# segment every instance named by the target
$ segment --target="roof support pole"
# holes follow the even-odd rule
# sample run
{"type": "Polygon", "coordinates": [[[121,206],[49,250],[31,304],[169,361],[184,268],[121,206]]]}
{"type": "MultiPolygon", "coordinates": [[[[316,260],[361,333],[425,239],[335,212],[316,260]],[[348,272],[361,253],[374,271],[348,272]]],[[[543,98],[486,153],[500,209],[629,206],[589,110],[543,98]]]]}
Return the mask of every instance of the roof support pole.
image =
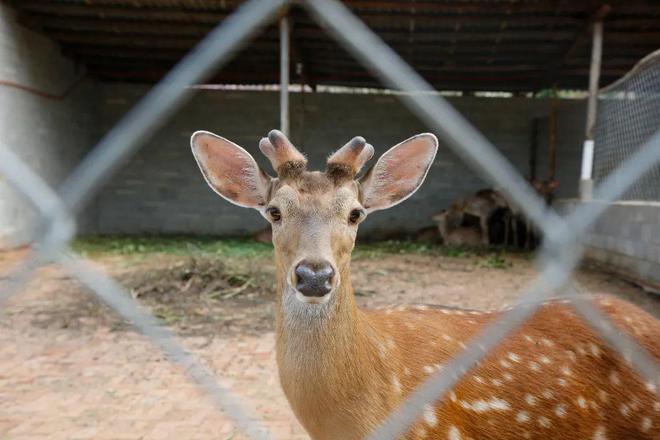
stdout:
{"type": "Polygon", "coordinates": [[[280,42],[280,130],[287,136],[289,136],[290,127],[289,118],[289,81],[290,47],[289,19],[287,15],[283,15],[279,20],[280,42]]]}
{"type": "Polygon", "coordinates": [[[583,148],[581,173],[580,188],[580,200],[589,200],[592,198],[593,182],[592,176],[594,148],[594,130],[596,122],[598,95],[599,81],[601,66],[603,31],[603,23],[601,19],[593,24],[593,38],[591,60],[589,82],[589,91],[587,113],[586,133],[583,148]]]}

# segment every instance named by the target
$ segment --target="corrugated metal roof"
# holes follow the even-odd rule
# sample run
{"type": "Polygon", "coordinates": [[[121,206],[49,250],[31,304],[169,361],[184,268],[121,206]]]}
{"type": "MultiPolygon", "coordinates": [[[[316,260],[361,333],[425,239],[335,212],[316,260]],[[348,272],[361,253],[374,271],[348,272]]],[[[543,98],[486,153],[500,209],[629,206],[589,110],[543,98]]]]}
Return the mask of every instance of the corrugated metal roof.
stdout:
{"type": "MultiPolygon", "coordinates": [[[[589,21],[604,5],[596,1],[520,0],[450,0],[430,1],[346,0],[346,4],[439,90],[538,90],[555,85],[561,88],[586,88],[590,53],[589,21]]],[[[16,0],[10,2],[20,13],[24,23],[45,33],[61,43],[64,51],[87,65],[91,73],[101,79],[146,82],[156,81],[188,50],[242,2],[235,0],[16,0]]],[[[606,3],[612,7],[606,17],[601,84],[607,84],[621,76],[639,59],[660,46],[660,1],[617,0],[606,3]]],[[[295,64],[301,64],[304,80],[311,85],[322,84],[379,87],[379,83],[316,25],[301,7],[294,7],[290,12],[292,23],[292,80],[300,81],[295,64]]],[[[212,80],[224,83],[276,83],[278,79],[278,31],[272,25],[212,80]]]]}

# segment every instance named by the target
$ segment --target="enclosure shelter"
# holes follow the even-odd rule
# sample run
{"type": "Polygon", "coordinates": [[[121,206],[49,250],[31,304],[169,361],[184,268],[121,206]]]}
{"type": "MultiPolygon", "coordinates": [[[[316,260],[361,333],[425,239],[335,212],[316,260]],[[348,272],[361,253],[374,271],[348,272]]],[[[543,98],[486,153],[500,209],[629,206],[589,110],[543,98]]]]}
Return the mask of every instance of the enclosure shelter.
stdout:
{"type": "MultiPolygon", "coordinates": [[[[658,5],[647,1],[595,2],[437,2],[355,1],[345,3],[469,119],[528,178],[559,179],[558,197],[577,197],[586,111],[584,99],[557,99],[573,95],[554,91],[587,89],[593,22],[604,21],[600,85],[615,82],[638,61],[660,45],[658,5]]],[[[3,100],[3,132],[10,144],[29,142],[20,149],[50,183],[57,185],[91,145],[112,127],[181,57],[241,2],[55,1],[30,0],[3,4],[3,100]],[[31,123],[17,122],[29,113],[31,123]]],[[[191,233],[241,235],[260,229],[265,223],[256,215],[246,218],[238,209],[214,202],[213,195],[201,187],[187,148],[189,133],[203,126],[256,150],[257,138],[279,124],[278,94],[280,34],[276,23],[265,28],[227,65],[206,82],[225,85],[191,90],[192,97],[183,110],[172,117],[99,193],[78,222],[82,233],[191,233]]],[[[354,134],[365,136],[378,150],[426,127],[406,107],[299,7],[288,11],[289,76],[292,87],[288,115],[291,137],[316,165],[354,134]]],[[[368,223],[362,233],[381,237],[430,225],[432,215],[457,198],[488,185],[447,148],[441,150],[428,183],[408,204],[368,223]],[[417,213],[415,221],[408,220],[408,211],[417,213]]],[[[3,186],[2,242],[9,246],[27,242],[34,227],[28,209],[3,186]]]]}
{"type": "MultiPolygon", "coordinates": [[[[265,226],[261,217],[220,202],[203,185],[189,151],[190,133],[202,128],[222,134],[256,153],[258,139],[274,127],[281,127],[309,158],[313,168],[319,168],[327,155],[357,133],[365,137],[379,151],[419,131],[437,131],[443,143],[424,187],[403,205],[371,220],[361,231],[366,237],[412,231],[431,224],[430,216],[457,198],[488,186],[501,188],[550,239],[540,283],[528,292],[533,305],[568,282],[581,252],[572,245],[584,238],[592,256],[615,265],[653,288],[660,263],[660,208],[649,176],[639,183],[651,189],[638,196],[626,192],[644,170],[652,169],[657,158],[657,76],[650,75],[643,92],[618,89],[635,75],[635,64],[660,46],[660,6],[651,1],[571,2],[539,1],[347,1],[342,3],[314,0],[288,5],[275,1],[224,2],[188,1],[51,1],[31,0],[0,3],[0,129],[6,179],[0,183],[0,243],[7,248],[38,242],[34,259],[8,283],[18,289],[37,266],[51,259],[66,267],[153,340],[173,359],[182,363],[238,424],[257,439],[262,433],[215,381],[147,315],[135,308],[119,287],[65,252],[74,234],[180,234],[245,235],[265,226]],[[638,110],[634,100],[649,102],[648,118],[634,116],[644,134],[627,144],[607,140],[608,99],[634,99],[625,103],[638,110]],[[559,205],[572,214],[565,222],[546,208],[524,182],[526,178],[559,179],[559,205]],[[613,166],[603,166],[605,146],[626,149],[613,166]],[[611,214],[620,199],[627,199],[619,220],[608,225],[611,214]],[[215,55],[226,61],[229,53],[234,58],[211,76],[215,55]],[[454,107],[486,137],[482,138],[453,111],[454,107]],[[401,57],[392,54],[369,32],[370,28],[401,57]],[[331,19],[352,19],[351,11],[369,27],[352,22],[331,19]],[[626,253],[625,266],[610,255],[626,253]],[[604,215],[589,233],[584,232],[603,211],[604,215]],[[181,58],[200,41],[192,56],[181,58]]],[[[618,349],[626,352],[645,377],[655,377],[657,365],[586,305],[576,300],[577,309],[618,349]]],[[[532,314],[535,307],[515,308],[482,339],[486,349],[532,314]]],[[[413,409],[384,424],[381,434],[395,437],[415,415],[413,409]]],[[[472,346],[451,366],[456,372],[483,356],[472,346]]],[[[456,381],[439,375],[432,388],[441,395],[456,381]]],[[[657,74],[657,63],[636,70],[657,74]]],[[[625,109],[612,114],[634,114],[625,109]]]]}

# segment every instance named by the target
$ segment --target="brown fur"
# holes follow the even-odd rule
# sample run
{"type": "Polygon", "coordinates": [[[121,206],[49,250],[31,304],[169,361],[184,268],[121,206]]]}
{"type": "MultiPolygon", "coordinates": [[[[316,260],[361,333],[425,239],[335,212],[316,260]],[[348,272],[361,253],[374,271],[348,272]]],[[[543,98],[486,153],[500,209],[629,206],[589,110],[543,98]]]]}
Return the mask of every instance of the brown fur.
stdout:
{"type": "MultiPolygon", "coordinates": [[[[272,221],[277,281],[276,342],[278,369],[283,390],[297,418],[315,440],[356,440],[365,438],[398,407],[412,390],[459,353],[479,331],[498,317],[498,313],[423,306],[397,307],[384,310],[363,311],[357,308],[350,279],[350,261],[358,226],[348,221],[350,211],[365,205],[366,197],[379,208],[387,207],[392,193],[410,195],[419,184],[435,153],[423,150],[434,138],[424,134],[400,144],[403,148],[390,150],[386,163],[377,162],[378,180],[348,181],[338,185],[325,173],[305,171],[294,175],[287,174],[269,183],[268,204],[279,208],[281,216],[272,221]],[[293,268],[303,259],[329,262],[335,269],[333,289],[325,303],[310,303],[310,298],[300,298],[293,287],[293,268]]],[[[574,313],[569,305],[556,301],[543,305],[538,313],[512,334],[472,370],[467,372],[451,392],[427,408],[405,439],[467,440],[496,439],[509,440],[530,438],[560,440],[579,439],[601,440],[660,439],[660,405],[655,384],[647,384],[574,313]]],[[[615,298],[599,297],[596,304],[656,359],[660,359],[660,322],[636,307],[615,298]]],[[[201,161],[201,167],[217,162],[201,161]]],[[[255,201],[251,206],[262,209],[255,201]]],[[[247,200],[257,198],[247,194],[247,200]]]]}
{"type": "MultiPolygon", "coordinates": [[[[660,418],[654,407],[657,398],[622,360],[607,347],[568,305],[553,301],[547,305],[462,380],[452,393],[434,407],[435,425],[422,418],[406,438],[447,439],[453,426],[463,439],[520,439],[527,431],[532,438],[591,439],[602,425],[607,439],[652,439],[657,435],[660,418]],[[509,409],[480,411],[480,402],[507,405],[509,409]],[[644,417],[650,418],[653,428],[643,432],[644,417]],[[629,417],[621,415],[622,404],[631,406],[629,417]],[[610,379],[611,372],[618,373],[620,384],[614,385],[610,379]],[[517,362],[507,358],[509,352],[518,356],[517,362]],[[533,398],[531,406],[526,400],[528,393],[533,398]]],[[[416,306],[375,311],[361,311],[356,306],[350,281],[350,253],[353,243],[346,238],[333,240],[332,252],[339,260],[341,282],[333,314],[325,321],[308,325],[303,336],[286,327],[282,302],[283,280],[289,259],[287,246],[281,246],[275,241],[279,298],[277,310],[277,358],[282,386],[295,414],[314,439],[361,439],[368,435],[417,386],[438,366],[447,363],[484,326],[497,317],[496,313],[416,306]],[[401,391],[396,392],[395,376],[401,391]]],[[[602,297],[599,306],[654,355],[660,359],[660,325],[653,317],[623,301],[602,297]]],[[[334,192],[333,183],[322,174],[305,173],[293,183],[303,197],[302,206],[308,206],[331,198],[327,191],[334,192]]],[[[301,237],[286,236],[287,243],[301,237]]]]}

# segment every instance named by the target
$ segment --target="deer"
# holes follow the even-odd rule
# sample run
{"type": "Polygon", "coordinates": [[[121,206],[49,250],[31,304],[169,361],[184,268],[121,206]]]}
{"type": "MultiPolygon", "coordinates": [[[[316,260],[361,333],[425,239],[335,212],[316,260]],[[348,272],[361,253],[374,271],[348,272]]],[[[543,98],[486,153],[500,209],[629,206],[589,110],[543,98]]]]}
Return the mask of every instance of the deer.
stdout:
{"type": "MultiPolygon", "coordinates": [[[[533,224],[528,217],[524,215],[520,209],[514,203],[509,203],[508,207],[511,214],[509,220],[511,224],[515,245],[519,246],[518,222],[523,223],[525,228],[525,236],[522,245],[524,249],[532,249],[537,243],[537,233],[533,224]]],[[[554,191],[559,187],[559,183],[556,179],[544,180],[531,179],[529,182],[534,190],[541,196],[546,205],[550,206],[554,199],[554,191]]]]}
{"type": "Polygon", "coordinates": [[[503,196],[497,191],[490,189],[484,189],[477,192],[472,197],[457,199],[451,204],[449,209],[451,217],[460,218],[462,219],[465,214],[469,214],[478,218],[481,232],[480,237],[480,243],[484,245],[490,244],[489,221],[494,212],[498,209],[503,208],[508,209],[509,205],[503,196]]]}
{"type": "MultiPolygon", "coordinates": [[[[280,131],[274,130],[258,143],[277,175],[273,177],[263,171],[245,149],[227,139],[205,131],[194,132],[191,139],[192,152],[208,185],[222,198],[239,206],[255,209],[272,225],[277,298],[275,309],[276,360],[281,387],[297,418],[313,440],[363,440],[397,408],[415,388],[464,349],[474,336],[502,313],[417,304],[367,310],[358,308],[351,283],[351,256],[359,225],[375,212],[395,206],[412,196],[422,184],[436,156],[438,142],[434,134],[422,133],[389,148],[364,175],[359,172],[374,154],[374,148],[361,137],[355,137],[328,158],[325,171],[307,171],[307,159],[280,131]]],[[[554,439],[627,440],[660,438],[660,405],[657,381],[646,382],[578,317],[562,298],[549,301],[461,378],[452,390],[425,407],[404,439],[554,439]]],[[[604,295],[592,298],[595,304],[654,357],[660,360],[660,323],[652,315],[620,299],[604,295]]]]}
{"type": "Polygon", "coordinates": [[[445,245],[454,246],[478,246],[482,244],[483,232],[480,227],[453,225],[451,220],[452,212],[444,210],[439,213],[431,217],[437,223],[438,231],[445,245]]]}

